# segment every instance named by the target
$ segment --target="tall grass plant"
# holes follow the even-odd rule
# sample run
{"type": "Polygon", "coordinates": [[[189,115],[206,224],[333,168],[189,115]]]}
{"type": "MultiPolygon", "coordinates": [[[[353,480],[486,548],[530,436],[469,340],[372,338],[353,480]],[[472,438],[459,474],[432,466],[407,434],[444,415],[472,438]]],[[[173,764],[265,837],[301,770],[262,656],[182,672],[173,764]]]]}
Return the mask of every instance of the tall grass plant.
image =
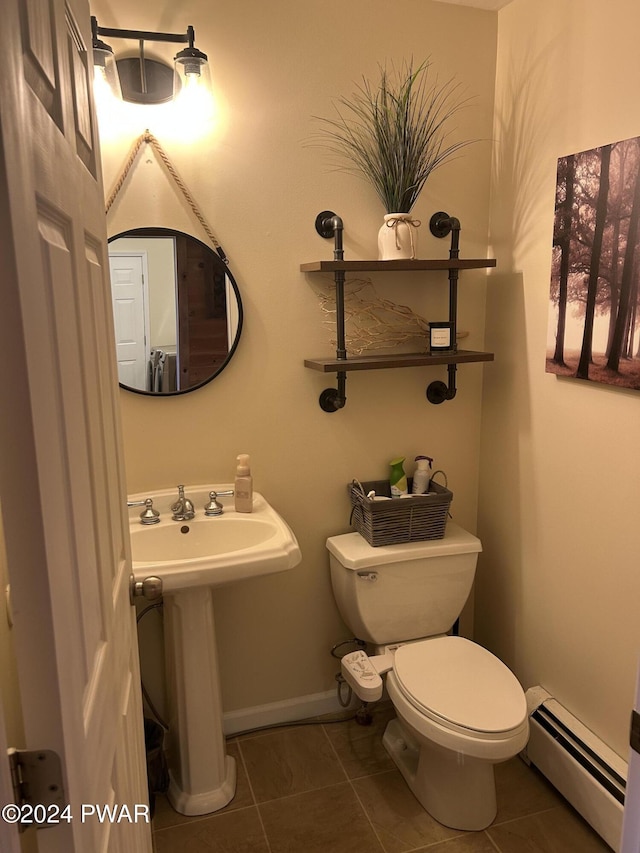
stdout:
{"type": "Polygon", "coordinates": [[[431,78],[431,60],[425,60],[415,71],[412,62],[404,62],[400,69],[381,67],[379,81],[375,84],[365,78],[351,98],[340,98],[336,105],[337,118],[320,118],[322,125],[314,141],[338,157],[337,167],[360,175],[372,184],[387,213],[410,213],[430,174],[473,140],[450,142],[451,121],[458,112],[469,105],[470,100],[462,94],[460,85],[452,79],[443,84],[431,78]]]}

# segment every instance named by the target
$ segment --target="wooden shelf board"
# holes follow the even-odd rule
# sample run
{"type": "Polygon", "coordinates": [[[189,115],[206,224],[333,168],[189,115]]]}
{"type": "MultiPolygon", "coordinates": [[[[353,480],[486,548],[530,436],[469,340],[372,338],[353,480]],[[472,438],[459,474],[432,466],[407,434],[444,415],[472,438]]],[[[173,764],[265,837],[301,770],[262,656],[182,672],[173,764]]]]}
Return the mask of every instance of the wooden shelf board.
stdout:
{"type": "Polygon", "coordinates": [[[356,356],[345,359],[328,358],[310,359],[305,359],[304,366],[317,371],[328,373],[343,371],[383,369],[406,367],[412,367],[446,365],[454,363],[464,363],[490,361],[494,361],[494,354],[486,352],[459,350],[454,353],[420,353],[356,356]]]}
{"type": "Polygon", "coordinates": [[[383,261],[375,260],[326,260],[303,263],[299,266],[302,272],[334,272],[339,271],[352,272],[361,271],[382,272],[403,271],[412,270],[417,271],[459,269],[457,270],[491,268],[496,266],[496,259],[435,259],[425,260],[413,259],[383,261]]]}

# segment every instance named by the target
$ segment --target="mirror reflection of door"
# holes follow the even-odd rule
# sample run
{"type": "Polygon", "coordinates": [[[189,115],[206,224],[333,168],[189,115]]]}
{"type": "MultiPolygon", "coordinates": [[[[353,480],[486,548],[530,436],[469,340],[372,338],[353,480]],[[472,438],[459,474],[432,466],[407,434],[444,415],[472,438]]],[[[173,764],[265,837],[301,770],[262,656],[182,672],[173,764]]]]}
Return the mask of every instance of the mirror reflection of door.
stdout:
{"type": "Polygon", "coordinates": [[[133,229],[109,240],[109,248],[120,385],[140,393],[174,394],[192,390],[208,382],[226,366],[237,346],[242,326],[242,307],[238,288],[227,266],[216,252],[190,235],[167,229],[133,229]]]}
{"type": "Polygon", "coordinates": [[[147,265],[146,253],[141,252],[129,254],[110,251],[109,258],[117,358],[119,380],[123,384],[138,388],[144,388],[147,380],[147,369],[150,355],[149,348],[149,319],[147,286],[148,276],[145,270],[147,265]]]}

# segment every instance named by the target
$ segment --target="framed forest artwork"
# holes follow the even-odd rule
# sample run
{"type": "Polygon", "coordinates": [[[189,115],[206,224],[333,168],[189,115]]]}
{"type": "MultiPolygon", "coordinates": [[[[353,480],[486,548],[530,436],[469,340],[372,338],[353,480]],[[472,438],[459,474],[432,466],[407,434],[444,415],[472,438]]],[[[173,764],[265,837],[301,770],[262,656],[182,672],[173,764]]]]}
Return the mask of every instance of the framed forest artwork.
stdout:
{"type": "Polygon", "coordinates": [[[640,244],[640,136],[563,157],[558,160],[546,368],[548,372],[640,391],[640,314],[639,310],[640,244]]]}

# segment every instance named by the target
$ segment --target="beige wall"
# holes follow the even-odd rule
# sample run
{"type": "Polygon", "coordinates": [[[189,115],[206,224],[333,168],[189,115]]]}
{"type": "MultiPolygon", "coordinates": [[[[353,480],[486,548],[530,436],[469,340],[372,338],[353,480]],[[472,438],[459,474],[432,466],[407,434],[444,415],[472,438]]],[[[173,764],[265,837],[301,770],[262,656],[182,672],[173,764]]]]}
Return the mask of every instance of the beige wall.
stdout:
{"type": "MultiPolygon", "coordinates": [[[[325,153],[302,144],[314,130],[312,115],[330,115],[332,98],[350,94],[363,75],[376,75],[378,62],[431,56],[442,81],[455,73],[477,103],[459,118],[459,137],[483,140],[433,177],[414,212],[423,222],[422,255],[447,256],[448,244],[428,236],[426,225],[433,211],[445,210],[461,219],[463,255],[486,255],[497,15],[420,0],[399,0],[391,6],[378,0],[229,4],[214,11],[202,0],[161,7],[147,0],[133,6],[123,0],[95,0],[92,10],[102,25],[177,31],[194,24],[198,46],[209,54],[222,115],[217,129],[201,141],[180,142],[173,129],[160,132],[145,110],[124,140],[110,127],[104,133],[105,186],[111,191],[133,138],[147,127],[160,139],[226,251],[244,301],[245,327],[238,351],[229,367],[210,385],[185,397],[157,400],[121,392],[129,491],[133,493],[183,483],[230,481],[238,452],[251,453],[255,488],[264,494],[292,525],[305,557],[292,573],[247,582],[217,593],[217,619],[225,709],[232,710],[332,690],[336,665],[328,652],[334,643],[349,636],[336,611],[329,582],[325,537],[350,529],[346,485],[354,475],[364,479],[384,477],[391,457],[429,453],[448,474],[457,522],[475,530],[482,375],[492,368],[466,364],[460,370],[457,399],[436,408],[425,401],[425,386],[446,371],[416,369],[350,374],[346,410],[325,415],[316,402],[321,391],[336,381],[303,368],[303,359],[333,353],[310,280],[298,270],[301,262],[332,257],[332,244],[316,235],[313,221],[320,210],[333,209],[344,218],[346,258],[375,258],[377,233],[384,212],[370,188],[355,177],[330,170],[325,153]]],[[[110,233],[141,225],[174,226],[203,238],[202,231],[149,150],[144,151],[109,217],[110,233]]],[[[446,312],[446,278],[438,274],[423,278],[376,277],[380,293],[433,318],[446,312]]],[[[470,331],[467,348],[483,348],[484,275],[471,272],[461,282],[460,326],[470,331]]]]}
{"type": "MultiPolygon", "coordinates": [[[[0,510],[0,703],[0,711],[4,721],[8,747],[20,749],[25,747],[24,732],[18,685],[18,675],[11,626],[9,597],[7,594],[8,574],[2,514],[0,510]]],[[[37,848],[34,831],[20,835],[21,850],[25,853],[34,853],[37,848]]]]}
{"type": "Polygon", "coordinates": [[[495,125],[496,129],[491,238],[499,270],[487,289],[487,348],[496,350],[496,364],[485,373],[479,504],[479,532],[485,547],[476,582],[476,637],[512,665],[526,687],[540,683],[622,755],[627,756],[628,728],[640,639],[638,554],[640,550],[639,432],[639,394],[547,375],[544,371],[556,166],[558,157],[640,134],[640,112],[636,101],[640,85],[637,44],[640,10],[635,0],[618,0],[612,13],[595,0],[516,0],[499,14],[499,31],[495,125]]]}
{"type": "Polygon", "coordinates": [[[21,711],[18,690],[17,673],[10,622],[10,608],[7,604],[8,573],[2,516],[0,512],[0,694],[3,702],[2,707],[9,745],[22,748],[24,739],[21,711]]]}

